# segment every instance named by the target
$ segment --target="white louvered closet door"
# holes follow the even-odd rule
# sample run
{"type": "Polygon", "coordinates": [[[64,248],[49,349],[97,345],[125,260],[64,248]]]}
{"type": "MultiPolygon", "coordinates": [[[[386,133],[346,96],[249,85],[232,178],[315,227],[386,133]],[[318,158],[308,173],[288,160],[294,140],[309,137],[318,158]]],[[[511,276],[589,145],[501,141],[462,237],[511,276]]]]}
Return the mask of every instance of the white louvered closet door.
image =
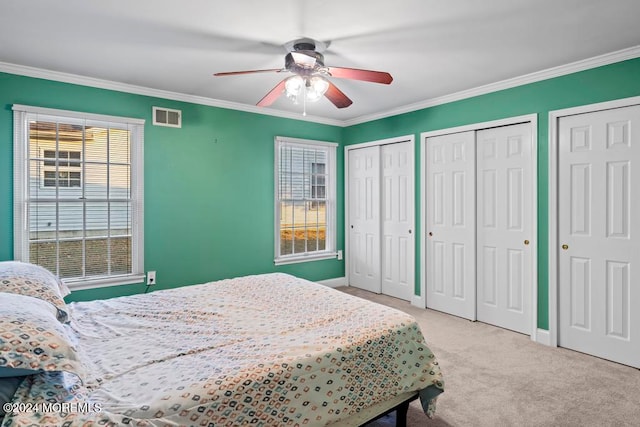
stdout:
{"type": "Polygon", "coordinates": [[[640,267],[640,199],[638,192],[638,170],[640,159],[640,105],[562,117],[559,121],[558,203],[559,275],[559,345],[640,368],[640,276],[637,272],[640,267]]]}

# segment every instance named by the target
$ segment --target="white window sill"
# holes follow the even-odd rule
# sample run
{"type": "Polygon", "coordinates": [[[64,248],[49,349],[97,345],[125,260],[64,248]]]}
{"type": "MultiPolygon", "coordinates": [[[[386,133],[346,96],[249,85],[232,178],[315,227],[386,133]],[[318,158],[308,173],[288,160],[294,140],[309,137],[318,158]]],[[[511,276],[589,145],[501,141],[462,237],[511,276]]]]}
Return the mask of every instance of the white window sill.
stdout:
{"type": "Polygon", "coordinates": [[[322,252],[324,253],[312,254],[308,254],[297,256],[283,257],[277,258],[273,261],[275,265],[282,265],[299,263],[337,258],[337,252],[322,252]]]}
{"type": "Polygon", "coordinates": [[[63,279],[63,281],[69,288],[72,292],[78,290],[92,289],[105,287],[131,284],[144,283],[145,278],[145,274],[130,274],[128,275],[124,275],[94,278],[90,279],[63,279]]]}

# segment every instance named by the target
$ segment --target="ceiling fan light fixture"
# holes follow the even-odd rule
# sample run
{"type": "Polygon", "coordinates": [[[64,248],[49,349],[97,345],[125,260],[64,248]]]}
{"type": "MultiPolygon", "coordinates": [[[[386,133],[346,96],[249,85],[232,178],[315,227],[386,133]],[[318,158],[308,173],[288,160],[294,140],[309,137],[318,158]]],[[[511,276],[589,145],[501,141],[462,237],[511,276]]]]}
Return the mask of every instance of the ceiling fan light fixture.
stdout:
{"type": "Polygon", "coordinates": [[[308,82],[306,92],[306,98],[308,102],[315,102],[321,99],[329,88],[329,83],[324,77],[320,76],[313,76],[307,79],[308,82]]]}
{"type": "Polygon", "coordinates": [[[290,77],[285,80],[285,90],[286,96],[290,99],[295,103],[297,103],[301,94],[304,89],[305,82],[303,78],[299,75],[295,75],[290,77]]]}
{"type": "Polygon", "coordinates": [[[303,100],[307,102],[318,102],[324,95],[330,86],[328,82],[323,76],[305,76],[295,75],[285,79],[285,92],[287,97],[295,103],[297,103],[303,100]]]}

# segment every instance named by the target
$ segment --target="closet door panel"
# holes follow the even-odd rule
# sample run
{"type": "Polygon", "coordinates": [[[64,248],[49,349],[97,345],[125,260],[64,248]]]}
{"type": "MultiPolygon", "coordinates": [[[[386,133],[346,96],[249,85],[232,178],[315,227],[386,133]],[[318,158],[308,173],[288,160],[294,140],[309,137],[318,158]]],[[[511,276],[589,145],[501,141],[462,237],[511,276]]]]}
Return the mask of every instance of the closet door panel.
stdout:
{"type": "Polygon", "coordinates": [[[477,249],[478,281],[477,320],[527,334],[531,334],[531,281],[532,255],[531,251],[533,211],[532,178],[532,135],[530,122],[481,130],[476,133],[477,155],[477,249]]]}
{"type": "Polygon", "coordinates": [[[348,221],[350,242],[348,255],[349,263],[349,284],[372,292],[381,293],[381,272],[380,253],[381,237],[380,212],[380,150],[378,146],[349,151],[349,217],[348,221]]]}
{"type": "Polygon", "coordinates": [[[414,292],[415,272],[414,213],[414,166],[413,145],[410,141],[381,145],[381,176],[383,183],[381,190],[382,216],[382,236],[383,244],[381,249],[382,263],[382,293],[405,300],[410,300],[414,292]]]}
{"type": "Polygon", "coordinates": [[[475,231],[476,225],[475,190],[475,131],[426,138],[426,146],[427,171],[426,184],[423,195],[426,199],[426,265],[427,287],[426,295],[427,307],[474,320],[476,315],[476,246],[475,231]]]}

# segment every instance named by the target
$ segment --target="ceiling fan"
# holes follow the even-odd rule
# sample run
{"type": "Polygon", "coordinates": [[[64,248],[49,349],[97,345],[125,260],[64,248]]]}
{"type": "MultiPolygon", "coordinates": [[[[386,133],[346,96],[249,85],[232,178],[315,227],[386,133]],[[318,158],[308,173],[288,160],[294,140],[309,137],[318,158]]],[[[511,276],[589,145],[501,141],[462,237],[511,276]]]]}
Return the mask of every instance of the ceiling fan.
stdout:
{"type": "Polygon", "coordinates": [[[384,72],[351,68],[325,66],[323,52],[329,44],[305,38],[289,41],[284,46],[287,51],[284,68],[214,73],[214,76],[226,76],[268,72],[289,72],[295,74],[280,82],[256,104],[262,107],[271,105],[283,92],[294,102],[315,102],[324,96],[338,108],[346,108],[354,102],[326,78],[331,77],[365,81],[384,84],[390,84],[394,78],[388,73],[384,72]]]}

